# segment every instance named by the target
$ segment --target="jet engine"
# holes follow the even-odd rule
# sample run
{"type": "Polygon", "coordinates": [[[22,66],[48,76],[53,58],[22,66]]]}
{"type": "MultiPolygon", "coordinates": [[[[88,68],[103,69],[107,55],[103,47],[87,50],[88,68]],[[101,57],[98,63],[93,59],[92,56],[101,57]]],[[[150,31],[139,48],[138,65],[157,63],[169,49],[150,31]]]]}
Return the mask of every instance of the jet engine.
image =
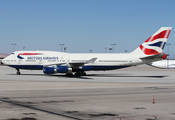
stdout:
{"type": "Polygon", "coordinates": [[[60,73],[72,73],[72,68],[70,68],[67,66],[57,66],[56,68],[54,67],[47,67],[43,68],[43,72],[46,74],[60,73]]]}
{"type": "Polygon", "coordinates": [[[57,66],[57,70],[56,68],[57,73],[72,73],[72,68],[70,68],[67,66],[57,66]]]}
{"type": "Polygon", "coordinates": [[[56,69],[53,67],[47,67],[43,68],[43,73],[47,74],[51,74],[56,73],[56,69]]]}

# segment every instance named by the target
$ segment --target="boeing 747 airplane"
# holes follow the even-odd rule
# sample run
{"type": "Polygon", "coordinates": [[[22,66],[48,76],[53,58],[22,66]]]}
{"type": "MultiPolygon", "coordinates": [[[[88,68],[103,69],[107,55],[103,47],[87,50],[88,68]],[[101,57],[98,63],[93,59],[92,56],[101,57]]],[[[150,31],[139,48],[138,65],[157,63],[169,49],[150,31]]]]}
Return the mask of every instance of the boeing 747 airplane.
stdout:
{"type": "Polygon", "coordinates": [[[37,70],[42,70],[46,74],[60,73],[64,73],[67,75],[78,75],[76,76],[86,75],[85,71],[89,71],[94,70],[94,71],[107,70],[111,70],[124,68],[151,62],[157,61],[162,59],[166,59],[166,54],[162,52],[167,40],[172,28],[173,27],[162,27],[155,33],[150,37],[141,45],[132,52],[130,53],[124,53],[114,54],[106,53],[108,54],[98,53],[67,53],[63,52],[45,51],[18,51],[14,52],[3,60],[2,62],[6,65],[14,68],[18,71],[17,72],[16,74],[20,75],[20,69],[37,70]]]}

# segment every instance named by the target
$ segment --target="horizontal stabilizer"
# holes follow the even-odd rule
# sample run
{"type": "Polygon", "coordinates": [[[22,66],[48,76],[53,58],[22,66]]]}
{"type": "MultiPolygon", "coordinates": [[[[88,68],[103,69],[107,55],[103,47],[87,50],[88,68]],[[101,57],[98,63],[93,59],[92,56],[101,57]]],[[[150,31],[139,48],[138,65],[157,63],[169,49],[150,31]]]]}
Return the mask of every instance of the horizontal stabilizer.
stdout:
{"type": "Polygon", "coordinates": [[[144,61],[144,63],[148,63],[160,60],[164,59],[164,55],[165,56],[167,55],[164,53],[158,53],[160,54],[152,55],[148,56],[140,58],[140,59],[144,61]]]}
{"type": "Polygon", "coordinates": [[[167,55],[165,53],[161,53],[159,54],[148,56],[141,58],[139,59],[150,59],[161,58],[165,55],[167,55]]]}

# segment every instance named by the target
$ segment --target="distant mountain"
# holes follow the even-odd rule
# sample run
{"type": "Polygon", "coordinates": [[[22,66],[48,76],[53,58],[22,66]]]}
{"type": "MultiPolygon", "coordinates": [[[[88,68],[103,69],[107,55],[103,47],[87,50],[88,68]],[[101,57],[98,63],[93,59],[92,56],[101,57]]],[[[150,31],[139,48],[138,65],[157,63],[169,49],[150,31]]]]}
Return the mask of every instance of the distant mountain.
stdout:
{"type": "Polygon", "coordinates": [[[0,53],[0,59],[2,59],[8,56],[10,54],[6,54],[0,53]]]}

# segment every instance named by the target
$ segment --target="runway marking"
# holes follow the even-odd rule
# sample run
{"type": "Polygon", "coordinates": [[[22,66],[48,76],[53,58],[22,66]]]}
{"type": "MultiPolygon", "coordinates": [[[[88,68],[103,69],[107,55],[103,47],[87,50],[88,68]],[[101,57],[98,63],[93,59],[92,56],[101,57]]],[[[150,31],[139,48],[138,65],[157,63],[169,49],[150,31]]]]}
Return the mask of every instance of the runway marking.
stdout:
{"type": "MultiPolygon", "coordinates": [[[[118,117],[118,116],[110,118],[100,118],[100,120],[136,120],[134,119],[138,120],[139,117],[141,120],[143,120],[143,118],[146,120],[157,120],[157,117],[153,115],[139,115],[137,116],[132,116],[118,117]]],[[[91,118],[93,119],[88,119],[91,120],[99,120],[99,118],[91,118]]]]}
{"type": "MultiPolygon", "coordinates": [[[[101,118],[99,119],[103,120],[103,118],[105,118],[105,119],[104,120],[118,120],[133,119],[133,120],[139,118],[146,118],[146,120],[155,120],[158,118],[154,115],[145,115],[131,116],[119,117],[119,114],[103,113],[96,114],[92,114],[88,113],[88,115],[91,115],[88,117],[94,117],[89,119],[89,118],[80,119],[82,118],[73,117],[72,116],[63,114],[57,113],[50,111],[34,107],[29,105],[25,105],[20,103],[17,101],[10,100],[9,98],[0,98],[0,101],[8,103],[19,106],[23,107],[28,108],[42,112],[43,112],[55,115],[61,116],[67,118],[69,118],[75,120],[85,120],[83,119],[91,120],[95,120],[101,118]],[[109,117],[111,118],[107,118],[104,117],[109,117]]],[[[79,111],[67,111],[66,113],[70,114],[72,113],[76,113],[79,111]]],[[[84,115],[80,116],[82,117],[84,115]]]]}
{"type": "Polygon", "coordinates": [[[84,120],[82,119],[70,116],[63,114],[53,112],[38,108],[33,107],[33,106],[21,104],[15,101],[7,99],[8,98],[0,98],[0,102],[1,101],[8,103],[12,103],[11,104],[23,107],[28,108],[39,111],[51,114],[61,116],[63,117],[72,119],[77,120],[84,120]]]}

